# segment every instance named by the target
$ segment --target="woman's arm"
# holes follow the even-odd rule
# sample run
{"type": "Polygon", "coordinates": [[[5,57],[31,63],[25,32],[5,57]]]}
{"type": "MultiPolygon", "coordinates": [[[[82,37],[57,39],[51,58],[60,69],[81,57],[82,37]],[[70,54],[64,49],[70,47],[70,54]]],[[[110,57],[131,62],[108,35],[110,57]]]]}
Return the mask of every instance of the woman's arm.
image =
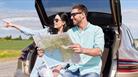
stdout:
{"type": "Polygon", "coordinates": [[[48,33],[47,28],[39,30],[33,30],[19,25],[9,22],[6,21],[5,23],[5,27],[8,27],[6,28],[11,27],[12,27],[18,30],[26,35],[31,35],[32,36],[36,34],[48,33]]]}

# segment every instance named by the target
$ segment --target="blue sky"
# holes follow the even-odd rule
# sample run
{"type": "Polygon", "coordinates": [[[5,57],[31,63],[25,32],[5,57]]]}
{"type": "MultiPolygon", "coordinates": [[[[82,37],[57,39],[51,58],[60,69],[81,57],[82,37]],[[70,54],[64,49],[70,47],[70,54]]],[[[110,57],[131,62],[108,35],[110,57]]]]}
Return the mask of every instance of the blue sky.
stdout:
{"type": "MultiPolygon", "coordinates": [[[[138,38],[138,21],[137,23],[138,19],[138,0],[120,0],[121,2],[122,9],[122,13],[123,23],[127,25],[131,30],[131,31],[134,36],[134,37],[138,38]]],[[[35,13],[34,0],[0,0],[0,9],[1,7],[0,12],[0,17],[3,17],[5,14],[5,16],[9,16],[10,15],[8,14],[10,10],[15,10],[11,12],[19,12],[26,10],[24,11],[34,11],[35,13]]],[[[11,16],[16,14],[13,14],[15,13],[11,14],[10,14],[11,16]]],[[[17,13],[19,14],[21,13],[17,13]]],[[[1,27],[1,23],[0,25],[1,27]]],[[[37,14],[36,15],[37,17],[37,14]]]]}
{"type": "Polygon", "coordinates": [[[27,10],[34,10],[34,0],[0,0],[0,8],[7,9],[17,9],[20,10],[18,9],[27,10]]]}
{"type": "MultiPolygon", "coordinates": [[[[34,0],[0,0],[0,7],[5,8],[6,7],[10,9],[13,8],[11,9],[15,8],[18,9],[19,8],[26,9],[31,10],[29,9],[34,9],[33,5],[34,7],[34,0]]],[[[138,8],[138,0],[120,0],[122,5],[123,5],[124,9],[125,8],[127,7],[128,9],[133,8],[138,8]]]]}
{"type": "Polygon", "coordinates": [[[132,9],[137,8],[138,10],[138,0],[120,0],[123,7],[122,9],[132,9]]]}

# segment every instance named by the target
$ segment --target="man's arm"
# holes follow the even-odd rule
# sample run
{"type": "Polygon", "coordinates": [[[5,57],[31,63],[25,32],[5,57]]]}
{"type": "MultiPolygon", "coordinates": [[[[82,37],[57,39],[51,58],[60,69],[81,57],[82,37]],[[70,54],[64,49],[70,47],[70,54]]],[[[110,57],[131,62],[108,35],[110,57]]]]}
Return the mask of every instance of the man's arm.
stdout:
{"type": "Polygon", "coordinates": [[[92,56],[100,56],[101,55],[101,51],[100,48],[82,48],[79,44],[76,44],[68,46],[74,50],[74,52],[81,54],[84,54],[92,56]]]}
{"type": "Polygon", "coordinates": [[[95,48],[84,48],[80,46],[82,45],[78,44],[70,45],[69,47],[73,49],[74,51],[74,52],[78,53],[85,54],[92,56],[101,56],[104,49],[104,34],[101,28],[99,26],[95,32],[94,39],[95,37],[94,42],[94,46],[93,47],[95,48]]]}
{"type": "Polygon", "coordinates": [[[100,48],[82,48],[82,53],[87,55],[94,56],[101,56],[102,53],[101,52],[100,48]]]}

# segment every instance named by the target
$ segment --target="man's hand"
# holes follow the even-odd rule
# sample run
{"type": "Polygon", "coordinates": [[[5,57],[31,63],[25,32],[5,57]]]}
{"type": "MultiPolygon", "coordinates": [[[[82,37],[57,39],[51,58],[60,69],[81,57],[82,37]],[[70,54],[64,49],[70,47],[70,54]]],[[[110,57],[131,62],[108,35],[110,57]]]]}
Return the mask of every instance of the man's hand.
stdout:
{"type": "Polygon", "coordinates": [[[79,53],[83,53],[83,48],[81,48],[80,44],[73,44],[75,45],[71,45],[68,47],[74,50],[74,52],[79,53]]]}
{"type": "Polygon", "coordinates": [[[42,57],[44,54],[44,49],[42,48],[37,48],[37,52],[39,57],[42,57]]]}

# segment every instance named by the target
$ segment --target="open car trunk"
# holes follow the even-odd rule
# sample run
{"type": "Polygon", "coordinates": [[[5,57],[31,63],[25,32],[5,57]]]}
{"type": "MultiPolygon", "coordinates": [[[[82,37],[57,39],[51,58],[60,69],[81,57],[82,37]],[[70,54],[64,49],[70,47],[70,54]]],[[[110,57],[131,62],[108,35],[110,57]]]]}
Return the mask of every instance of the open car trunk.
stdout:
{"type": "MultiPolygon", "coordinates": [[[[43,28],[46,26],[49,26],[53,24],[52,22],[54,17],[57,12],[65,12],[70,16],[71,7],[75,4],[81,3],[87,6],[89,11],[88,16],[88,21],[93,24],[96,25],[100,26],[103,30],[105,39],[105,47],[104,52],[102,57],[103,63],[102,67],[101,76],[106,77],[108,77],[110,73],[110,67],[112,66],[113,58],[116,59],[117,59],[116,55],[118,47],[119,47],[120,37],[119,35],[121,22],[121,13],[120,4],[119,0],[84,0],[86,1],[78,0],[74,1],[74,0],[69,1],[65,0],[61,1],[51,0],[36,0],[36,2],[35,6],[42,24],[43,28]]],[[[72,25],[71,28],[73,25],[72,23],[72,25]]]]}
{"type": "MultiPolygon", "coordinates": [[[[116,55],[118,47],[115,46],[119,46],[120,39],[119,32],[120,32],[121,18],[120,4],[119,0],[82,0],[64,0],[60,1],[56,0],[35,0],[35,4],[36,10],[40,19],[43,28],[47,27],[45,26],[53,27],[50,25],[53,25],[53,19],[56,14],[56,13],[61,12],[65,12],[69,15],[69,19],[70,19],[70,15],[71,7],[75,4],[81,3],[82,4],[86,5],[87,8],[88,6],[88,21],[92,24],[100,26],[103,29],[105,41],[105,48],[102,57],[103,62],[102,66],[101,77],[106,77],[110,76],[111,70],[112,72],[111,68],[113,65],[113,59],[117,59],[116,55]]],[[[33,52],[30,52],[28,55],[27,59],[29,62],[29,73],[31,72],[35,62],[36,56],[36,50],[33,50],[33,52]]],[[[70,27],[70,28],[73,27],[73,23],[70,27]]],[[[72,21],[71,22],[72,24],[72,21]]]]}

